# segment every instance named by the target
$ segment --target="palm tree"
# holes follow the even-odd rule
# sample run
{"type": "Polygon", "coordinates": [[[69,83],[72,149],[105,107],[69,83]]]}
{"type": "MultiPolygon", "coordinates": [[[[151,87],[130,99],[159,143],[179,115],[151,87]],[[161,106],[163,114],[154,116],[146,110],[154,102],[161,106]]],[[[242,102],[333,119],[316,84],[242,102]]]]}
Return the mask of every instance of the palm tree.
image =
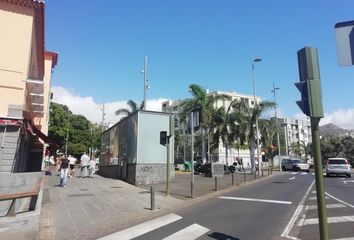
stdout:
{"type": "Polygon", "coordinates": [[[119,109],[114,113],[117,115],[123,115],[124,117],[124,118],[130,115],[140,109],[141,109],[139,105],[138,107],[138,103],[134,102],[133,100],[129,100],[127,103],[127,104],[129,108],[123,108],[119,109]]]}
{"type": "Polygon", "coordinates": [[[181,115],[181,119],[186,119],[188,113],[193,112],[198,112],[200,120],[200,126],[202,137],[202,159],[204,164],[206,161],[205,134],[205,131],[210,132],[210,127],[212,119],[211,118],[211,113],[213,109],[213,106],[216,101],[220,99],[224,99],[227,97],[224,95],[219,95],[213,96],[207,94],[207,90],[204,89],[200,86],[196,84],[192,84],[189,86],[189,90],[194,98],[186,100],[182,105],[183,109],[181,115]]]}
{"type": "Polygon", "coordinates": [[[273,108],[274,108],[275,103],[274,102],[266,101],[262,101],[261,103],[257,104],[254,108],[250,110],[248,118],[249,125],[248,138],[250,150],[251,162],[252,173],[254,173],[255,167],[255,153],[256,145],[255,140],[257,136],[256,135],[254,127],[256,123],[256,119],[259,119],[263,113],[273,108]]]}

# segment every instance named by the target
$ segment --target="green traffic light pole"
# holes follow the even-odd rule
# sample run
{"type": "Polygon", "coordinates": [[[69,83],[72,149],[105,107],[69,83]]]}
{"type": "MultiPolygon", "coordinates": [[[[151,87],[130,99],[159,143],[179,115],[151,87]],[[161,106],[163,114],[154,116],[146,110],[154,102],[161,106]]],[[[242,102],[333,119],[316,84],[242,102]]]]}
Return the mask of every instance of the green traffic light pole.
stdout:
{"type": "Polygon", "coordinates": [[[302,111],[311,118],[311,124],[312,140],[314,156],[315,179],[316,185],[317,204],[319,225],[320,237],[321,240],[328,240],[327,212],[326,207],[324,187],[322,161],[320,147],[320,142],[319,125],[320,119],[324,116],[323,112],[321,87],[318,57],[316,48],[310,47],[304,47],[297,52],[300,78],[300,82],[295,84],[301,92],[302,100],[297,102],[302,111]]]}
{"type": "Polygon", "coordinates": [[[321,154],[320,147],[320,141],[319,126],[320,118],[315,117],[311,117],[311,122],[312,140],[314,156],[315,173],[316,191],[317,198],[318,214],[319,223],[320,237],[321,240],[328,240],[328,234],[327,217],[325,197],[324,187],[323,174],[321,154]]]}

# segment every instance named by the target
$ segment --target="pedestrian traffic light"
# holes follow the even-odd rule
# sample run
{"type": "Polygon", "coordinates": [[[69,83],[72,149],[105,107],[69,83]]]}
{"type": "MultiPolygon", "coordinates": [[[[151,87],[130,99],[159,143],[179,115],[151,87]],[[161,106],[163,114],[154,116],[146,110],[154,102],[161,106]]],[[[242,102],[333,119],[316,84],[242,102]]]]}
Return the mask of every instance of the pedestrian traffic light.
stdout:
{"type": "Polygon", "coordinates": [[[160,131],[160,144],[165,146],[166,145],[168,140],[167,137],[167,131],[160,131]]]}
{"type": "Polygon", "coordinates": [[[306,47],[299,50],[297,54],[298,58],[299,74],[300,78],[300,82],[295,83],[296,87],[298,88],[301,93],[301,101],[296,102],[305,115],[312,117],[317,117],[322,118],[323,116],[322,98],[321,89],[318,58],[317,55],[317,49],[310,47],[306,47]]]}

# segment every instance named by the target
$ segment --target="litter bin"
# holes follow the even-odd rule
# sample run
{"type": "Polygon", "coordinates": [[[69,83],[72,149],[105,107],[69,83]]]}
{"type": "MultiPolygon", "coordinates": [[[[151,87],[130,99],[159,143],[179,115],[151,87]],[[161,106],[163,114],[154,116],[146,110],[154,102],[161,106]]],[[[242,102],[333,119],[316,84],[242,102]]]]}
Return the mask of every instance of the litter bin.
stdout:
{"type": "Polygon", "coordinates": [[[192,163],[190,162],[184,162],[184,165],[185,171],[191,171],[191,169],[192,163]]]}

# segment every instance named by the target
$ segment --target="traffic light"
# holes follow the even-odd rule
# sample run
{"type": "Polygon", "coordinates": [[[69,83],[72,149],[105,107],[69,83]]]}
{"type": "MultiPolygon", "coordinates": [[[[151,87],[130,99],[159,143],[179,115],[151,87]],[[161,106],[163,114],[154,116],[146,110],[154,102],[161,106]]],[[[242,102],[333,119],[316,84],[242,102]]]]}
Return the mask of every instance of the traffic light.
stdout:
{"type": "Polygon", "coordinates": [[[167,131],[160,131],[160,144],[165,146],[166,145],[168,140],[167,137],[167,131]]]}
{"type": "Polygon", "coordinates": [[[317,54],[317,49],[310,47],[306,47],[299,50],[297,54],[298,58],[299,74],[300,78],[300,82],[295,83],[296,87],[298,88],[301,93],[301,101],[296,102],[305,115],[312,117],[317,117],[322,118],[323,116],[322,98],[321,89],[320,79],[319,66],[317,54]]]}

